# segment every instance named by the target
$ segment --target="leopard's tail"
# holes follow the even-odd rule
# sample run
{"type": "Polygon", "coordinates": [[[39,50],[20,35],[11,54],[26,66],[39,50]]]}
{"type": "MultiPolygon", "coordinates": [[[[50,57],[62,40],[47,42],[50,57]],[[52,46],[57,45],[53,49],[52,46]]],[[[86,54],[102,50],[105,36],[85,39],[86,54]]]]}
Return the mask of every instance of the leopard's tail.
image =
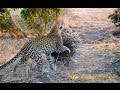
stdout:
{"type": "Polygon", "coordinates": [[[4,64],[0,66],[0,69],[2,69],[12,64],[12,62],[13,64],[15,60],[16,61],[20,54],[20,51],[17,55],[10,60],[4,64]]]}

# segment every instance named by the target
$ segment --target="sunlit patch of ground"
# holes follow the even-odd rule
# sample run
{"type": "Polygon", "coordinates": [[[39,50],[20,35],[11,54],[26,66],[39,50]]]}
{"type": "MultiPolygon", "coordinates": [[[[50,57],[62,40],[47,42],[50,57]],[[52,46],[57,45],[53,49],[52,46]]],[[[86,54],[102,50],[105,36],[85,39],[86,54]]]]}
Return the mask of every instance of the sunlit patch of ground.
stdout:
{"type": "Polygon", "coordinates": [[[95,81],[96,79],[100,79],[104,80],[109,79],[113,79],[115,76],[116,75],[104,74],[93,75],[89,74],[80,74],[82,75],[75,74],[71,74],[70,77],[72,80],[90,80],[95,81]]]}

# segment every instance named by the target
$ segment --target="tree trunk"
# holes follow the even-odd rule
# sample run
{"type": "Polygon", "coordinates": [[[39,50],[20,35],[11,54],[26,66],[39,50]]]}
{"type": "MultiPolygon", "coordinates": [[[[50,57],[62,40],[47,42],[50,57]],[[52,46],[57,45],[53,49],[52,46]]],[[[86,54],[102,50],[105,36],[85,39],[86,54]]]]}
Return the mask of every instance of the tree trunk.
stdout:
{"type": "MultiPolygon", "coordinates": [[[[9,32],[12,38],[26,38],[28,36],[17,27],[11,17],[11,24],[12,22],[10,29],[9,27],[9,32]]],[[[9,13],[9,15],[10,15],[10,14],[9,13]]]]}

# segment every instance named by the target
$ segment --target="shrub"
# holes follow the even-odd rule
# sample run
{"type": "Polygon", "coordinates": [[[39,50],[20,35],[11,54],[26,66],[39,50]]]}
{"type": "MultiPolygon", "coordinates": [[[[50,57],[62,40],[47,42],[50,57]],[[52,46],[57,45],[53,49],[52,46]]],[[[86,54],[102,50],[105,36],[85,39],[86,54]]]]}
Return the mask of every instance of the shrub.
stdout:
{"type": "Polygon", "coordinates": [[[120,28],[120,8],[116,9],[118,10],[114,10],[116,11],[112,14],[108,16],[108,20],[109,18],[112,22],[112,24],[113,22],[115,26],[120,28]]]}

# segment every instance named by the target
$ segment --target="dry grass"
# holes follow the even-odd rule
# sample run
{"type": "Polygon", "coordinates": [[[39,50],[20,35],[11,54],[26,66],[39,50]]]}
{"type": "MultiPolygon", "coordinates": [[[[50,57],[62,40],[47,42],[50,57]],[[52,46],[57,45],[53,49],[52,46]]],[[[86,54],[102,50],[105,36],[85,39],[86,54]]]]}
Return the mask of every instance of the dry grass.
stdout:
{"type": "Polygon", "coordinates": [[[12,58],[18,53],[20,49],[24,44],[26,40],[24,39],[19,40],[15,39],[9,39],[11,38],[7,39],[0,39],[0,48],[1,46],[0,51],[0,63],[5,63],[5,62],[10,60],[12,58]]]}

